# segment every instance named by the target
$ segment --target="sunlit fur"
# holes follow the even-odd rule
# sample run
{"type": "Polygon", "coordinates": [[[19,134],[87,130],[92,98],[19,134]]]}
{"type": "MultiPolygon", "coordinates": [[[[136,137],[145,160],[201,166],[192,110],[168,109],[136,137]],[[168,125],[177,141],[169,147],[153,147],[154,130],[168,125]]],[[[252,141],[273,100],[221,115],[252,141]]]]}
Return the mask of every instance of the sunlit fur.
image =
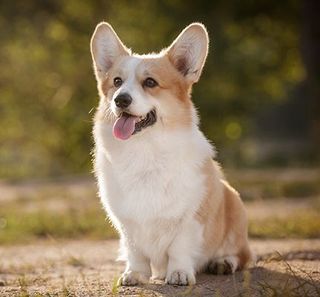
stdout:
{"type": "Polygon", "coordinates": [[[199,129],[197,114],[190,97],[192,85],[198,81],[207,55],[208,45],[208,35],[203,25],[195,23],[186,28],[171,45],[160,53],[140,56],[132,53],[122,43],[109,24],[102,23],[97,26],[91,42],[91,49],[100,97],[100,102],[95,118],[94,131],[95,145],[95,171],[98,182],[100,197],[111,221],[119,232],[121,245],[120,258],[126,261],[126,269],[119,281],[123,285],[133,285],[148,281],[150,277],[162,279],[171,284],[187,285],[195,283],[195,274],[215,262],[221,263],[228,262],[234,271],[245,266],[250,258],[247,236],[247,221],[244,208],[237,192],[226,182],[218,164],[212,160],[215,150],[199,129]],[[114,104],[114,98],[121,92],[128,92],[133,100],[129,108],[132,115],[143,116],[153,109],[157,111],[157,122],[124,141],[116,139],[112,133],[112,127],[120,112],[114,104]],[[158,86],[148,89],[141,84],[148,77],[152,77],[158,82],[158,86]],[[113,82],[114,77],[122,77],[123,85],[119,88],[114,87],[113,82]]]}

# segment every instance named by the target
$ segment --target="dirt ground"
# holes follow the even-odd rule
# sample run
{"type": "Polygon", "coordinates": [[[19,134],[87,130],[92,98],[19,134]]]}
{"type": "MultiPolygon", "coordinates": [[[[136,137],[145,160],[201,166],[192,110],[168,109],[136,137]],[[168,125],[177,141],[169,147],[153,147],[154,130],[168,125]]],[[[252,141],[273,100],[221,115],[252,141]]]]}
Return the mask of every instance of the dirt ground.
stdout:
{"type": "MultiPolygon", "coordinates": [[[[197,285],[189,287],[170,286],[160,282],[134,287],[117,287],[116,282],[124,268],[124,263],[116,262],[118,245],[118,240],[59,240],[51,238],[41,241],[35,241],[31,244],[0,245],[0,296],[38,297],[43,296],[165,296],[224,296],[228,297],[239,296],[277,296],[281,297],[320,296],[320,239],[287,239],[275,240],[269,239],[251,240],[251,247],[257,255],[259,260],[255,266],[247,270],[227,276],[221,275],[208,275],[202,274],[197,276],[197,285]]],[[[84,208],[98,201],[96,195],[96,187],[92,179],[76,177],[68,179],[64,178],[55,183],[39,181],[20,183],[0,182],[0,206],[5,211],[8,204],[16,202],[27,212],[53,211],[58,213],[74,205],[84,208]]],[[[258,199],[246,202],[249,219],[255,222],[264,219],[289,217],[293,214],[317,212],[314,201],[319,201],[319,196],[300,199],[258,199]]],[[[310,173],[289,171],[277,176],[276,180],[302,180],[307,177],[317,179],[319,175],[318,171],[310,173]]],[[[240,175],[245,180],[252,181],[261,175],[261,171],[240,175]]],[[[272,172],[260,179],[273,181],[275,177],[272,172]]],[[[259,197],[254,188],[249,196],[259,197]]],[[[286,231],[291,228],[288,224],[286,231]]]]}
{"type": "Polygon", "coordinates": [[[140,296],[277,296],[320,296],[320,240],[257,240],[251,241],[252,250],[259,256],[264,255],[255,267],[243,272],[238,272],[232,276],[198,275],[196,285],[192,287],[182,287],[165,285],[160,282],[142,286],[116,288],[115,283],[124,267],[123,263],[116,261],[118,244],[118,240],[98,241],[79,240],[69,241],[57,241],[53,240],[41,241],[30,245],[0,246],[0,296],[140,296]],[[276,251],[282,255],[281,259],[278,253],[269,254],[276,251]]]}

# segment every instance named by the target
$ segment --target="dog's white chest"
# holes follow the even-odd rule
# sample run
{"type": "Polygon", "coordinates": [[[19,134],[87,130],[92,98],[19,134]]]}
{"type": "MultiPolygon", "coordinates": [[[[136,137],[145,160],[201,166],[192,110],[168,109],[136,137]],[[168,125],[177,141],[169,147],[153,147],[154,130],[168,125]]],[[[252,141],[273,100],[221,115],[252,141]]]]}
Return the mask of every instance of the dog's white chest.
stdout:
{"type": "Polygon", "coordinates": [[[159,148],[155,151],[151,151],[150,147],[145,146],[136,150],[125,149],[122,153],[117,152],[116,161],[113,165],[114,173],[122,192],[121,198],[117,197],[117,203],[119,207],[118,215],[122,217],[135,219],[139,221],[164,217],[168,218],[181,216],[190,206],[186,206],[190,199],[194,199],[197,191],[201,194],[199,191],[199,187],[203,179],[195,163],[186,157],[182,152],[176,153],[159,148]]]}
{"type": "Polygon", "coordinates": [[[211,153],[210,146],[206,145],[206,153],[202,152],[193,140],[183,135],[177,135],[170,135],[165,138],[149,139],[144,137],[142,141],[132,141],[125,144],[118,142],[112,142],[107,144],[106,166],[103,166],[103,171],[108,172],[108,177],[103,179],[103,184],[99,180],[100,186],[114,189],[106,194],[107,198],[104,202],[121,223],[130,221],[143,224],[160,219],[178,219],[193,213],[198,207],[204,192],[204,177],[201,170],[203,160],[211,153]]]}

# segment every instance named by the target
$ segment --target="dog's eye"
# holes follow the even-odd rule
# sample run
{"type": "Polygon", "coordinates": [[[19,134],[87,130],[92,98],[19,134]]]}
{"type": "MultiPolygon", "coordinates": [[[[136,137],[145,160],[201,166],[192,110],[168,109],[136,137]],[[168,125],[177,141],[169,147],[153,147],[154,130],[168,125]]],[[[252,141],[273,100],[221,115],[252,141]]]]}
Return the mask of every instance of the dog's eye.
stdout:
{"type": "Polygon", "coordinates": [[[153,88],[157,86],[158,84],[153,78],[149,77],[145,79],[143,83],[143,85],[144,87],[153,88]]]}
{"type": "Polygon", "coordinates": [[[113,83],[114,81],[114,86],[118,88],[119,87],[121,86],[123,82],[121,78],[119,77],[115,77],[113,83]]]}

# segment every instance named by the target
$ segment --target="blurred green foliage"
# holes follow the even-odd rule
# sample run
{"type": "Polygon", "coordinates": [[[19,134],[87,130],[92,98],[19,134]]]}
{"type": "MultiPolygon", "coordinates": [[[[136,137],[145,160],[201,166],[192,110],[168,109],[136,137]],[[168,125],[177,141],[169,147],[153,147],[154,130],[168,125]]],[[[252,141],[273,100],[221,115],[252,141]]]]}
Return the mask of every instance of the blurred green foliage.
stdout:
{"type": "Polygon", "coordinates": [[[95,204],[91,207],[82,209],[75,209],[69,208],[62,212],[43,210],[31,211],[27,212],[11,205],[4,210],[0,211],[0,244],[24,242],[31,242],[36,239],[57,238],[79,238],[84,237],[92,239],[108,239],[117,237],[115,229],[107,222],[104,211],[95,204]]]}
{"type": "MultiPolygon", "coordinates": [[[[26,243],[31,242],[37,239],[45,239],[49,238],[58,239],[84,238],[91,239],[109,239],[118,237],[117,232],[107,220],[104,212],[97,203],[86,204],[80,203],[74,207],[70,205],[70,198],[74,201],[78,197],[65,197],[65,209],[45,209],[41,208],[29,209],[20,206],[23,205],[21,200],[11,202],[3,203],[0,209],[0,244],[9,244],[26,243]]],[[[289,215],[278,216],[274,215],[259,219],[255,218],[249,220],[249,237],[254,238],[319,238],[320,232],[319,207],[315,205],[314,208],[311,207],[298,212],[293,212],[289,215]]],[[[37,201],[33,200],[29,200],[31,205],[37,205],[37,201]]]]}
{"type": "Polygon", "coordinates": [[[250,237],[255,238],[319,238],[320,234],[320,223],[319,216],[314,213],[301,213],[299,214],[295,214],[285,218],[285,219],[277,217],[266,218],[261,220],[251,220],[249,223],[249,233],[250,237]]]}
{"type": "MultiPolygon", "coordinates": [[[[275,1],[230,0],[200,1],[167,0],[159,1],[109,1],[105,0],[79,1],[46,0],[42,1],[2,1],[0,5],[0,32],[1,36],[0,61],[0,177],[19,177],[70,174],[85,172],[91,169],[90,152],[92,145],[91,129],[93,113],[98,100],[89,48],[89,40],[96,24],[103,20],[110,22],[126,45],[139,53],[158,51],[170,44],[174,37],[188,24],[195,21],[203,22],[208,28],[211,41],[210,52],[202,79],[194,89],[193,98],[201,113],[202,127],[208,137],[220,147],[233,147],[252,130],[251,118],[256,111],[269,104],[286,100],[290,91],[305,78],[305,71],[301,61],[299,45],[299,16],[300,2],[295,0],[275,1]]],[[[223,158],[237,158],[237,155],[223,158]]]]}

